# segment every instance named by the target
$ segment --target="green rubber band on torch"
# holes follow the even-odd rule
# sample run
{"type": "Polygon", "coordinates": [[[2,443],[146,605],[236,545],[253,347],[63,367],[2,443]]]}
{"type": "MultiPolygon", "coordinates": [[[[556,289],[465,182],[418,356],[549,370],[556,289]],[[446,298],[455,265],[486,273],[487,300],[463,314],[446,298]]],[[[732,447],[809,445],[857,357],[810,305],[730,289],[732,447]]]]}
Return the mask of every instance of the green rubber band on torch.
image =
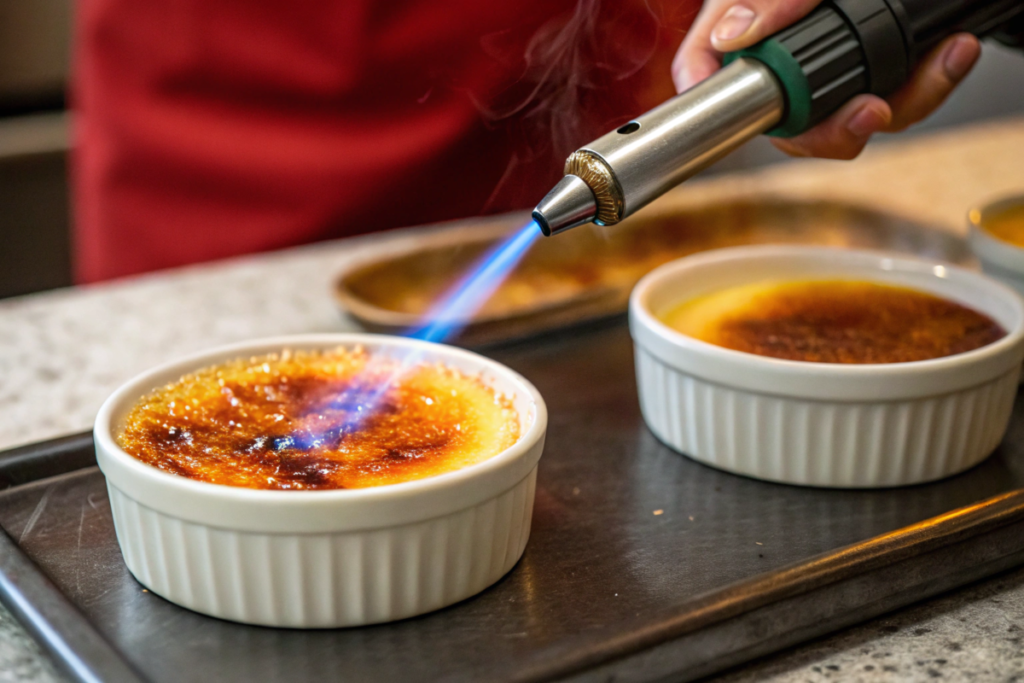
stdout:
{"type": "Polygon", "coordinates": [[[768,39],[749,48],[726,54],[723,61],[724,66],[742,57],[755,59],[763,63],[771,69],[783,87],[786,103],[786,111],[782,121],[766,134],[775,137],[792,137],[806,131],[810,126],[812,102],[810,85],[805,73],[796,59],[782,44],[773,39],[768,39]]]}

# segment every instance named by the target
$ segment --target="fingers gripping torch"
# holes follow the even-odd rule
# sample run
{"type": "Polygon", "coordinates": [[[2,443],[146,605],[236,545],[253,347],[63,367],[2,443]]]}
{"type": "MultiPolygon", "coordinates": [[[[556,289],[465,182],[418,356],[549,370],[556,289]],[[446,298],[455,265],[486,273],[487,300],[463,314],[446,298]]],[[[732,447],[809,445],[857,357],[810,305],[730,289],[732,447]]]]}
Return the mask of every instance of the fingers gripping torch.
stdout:
{"type": "Polygon", "coordinates": [[[958,32],[969,32],[1018,45],[1024,44],[1024,0],[833,0],[823,3],[801,21],[754,46],[725,56],[723,69],[701,83],[573,153],[566,162],[564,176],[535,209],[532,216],[547,236],[590,222],[607,226],[618,222],[760,133],[789,138],[814,126],[853,97],[864,92],[888,97],[906,82],[916,61],[944,38],[958,32]]]}

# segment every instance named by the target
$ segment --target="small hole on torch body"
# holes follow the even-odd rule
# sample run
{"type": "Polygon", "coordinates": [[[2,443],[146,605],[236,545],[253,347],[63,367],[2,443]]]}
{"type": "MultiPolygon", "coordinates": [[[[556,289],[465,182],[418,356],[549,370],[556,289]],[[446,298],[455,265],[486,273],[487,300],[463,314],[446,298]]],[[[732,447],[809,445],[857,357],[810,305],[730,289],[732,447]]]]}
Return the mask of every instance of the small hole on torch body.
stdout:
{"type": "Polygon", "coordinates": [[[637,121],[633,121],[624,125],[617,129],[617,133],[625,135],[633,133],[640,129],[641,125],[637,121]]]}

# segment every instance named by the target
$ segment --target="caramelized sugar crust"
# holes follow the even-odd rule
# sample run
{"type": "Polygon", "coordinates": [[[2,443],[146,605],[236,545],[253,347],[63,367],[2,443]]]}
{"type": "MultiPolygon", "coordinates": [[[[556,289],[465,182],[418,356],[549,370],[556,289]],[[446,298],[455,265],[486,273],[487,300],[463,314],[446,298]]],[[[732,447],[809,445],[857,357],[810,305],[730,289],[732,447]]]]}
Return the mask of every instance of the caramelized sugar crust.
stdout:
{"type": "Polygon", "coordinates": [[[395,361],[369,355],[364,349],[339,349],[323,352],[298,351],[234,361],[190,374],[144,397],[129,413],[117,441],[127,453],[162,470],[201,481],[248,488],[293,490],[359,488],[420,479],[478,463],[510,447],[519,437],[519,418],[510,402],[477,379],[440,364],[422,364],[400,373],[395,361]]]}
{"type": "Polygon", "coordinates": [[[1024,247],[1024,206],[1017,206],[999,212],[986,219],[983,226],[986,231],[1001,240],[1017,246],[1024,247]]]}
{"type": "Polygon", "coordinates": [[[686,334],[726,348],[783,359],[813,362],[857,364],[895,363],[926,360],[967,352],[994,342],[1007,334],[1003,328],[989,317],[960,304],[913,289],[856,281],[808,281],[780,283],[761,283],[732,288],[682,304],[665,316],[665,322],[686,334]]]}

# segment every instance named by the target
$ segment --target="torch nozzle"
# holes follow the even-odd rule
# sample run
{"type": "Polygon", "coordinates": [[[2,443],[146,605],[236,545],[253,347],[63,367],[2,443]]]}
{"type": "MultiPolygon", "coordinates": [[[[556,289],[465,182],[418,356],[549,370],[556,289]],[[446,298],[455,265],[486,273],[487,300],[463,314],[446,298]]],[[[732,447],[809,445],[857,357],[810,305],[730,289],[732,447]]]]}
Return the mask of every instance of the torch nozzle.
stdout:
{"type": "Polygon", "coordinates": [[[534,209],[532,216],[546,237],[574,227],[593,221],[597,213],[597,205],[593,190],[577,175],[565,175],[534,209]]]}
{"type": "Polygon", "coordinates": [[[774,126],[785,111],[785,102],[780,84],[769,67],[757,60],[740,58],[696,86],[573,153],[566,162],[565,175],[534,210],[533,216],[545,235],[552,235],[589,222],[614,225],[751,138],[774,126]]]}

